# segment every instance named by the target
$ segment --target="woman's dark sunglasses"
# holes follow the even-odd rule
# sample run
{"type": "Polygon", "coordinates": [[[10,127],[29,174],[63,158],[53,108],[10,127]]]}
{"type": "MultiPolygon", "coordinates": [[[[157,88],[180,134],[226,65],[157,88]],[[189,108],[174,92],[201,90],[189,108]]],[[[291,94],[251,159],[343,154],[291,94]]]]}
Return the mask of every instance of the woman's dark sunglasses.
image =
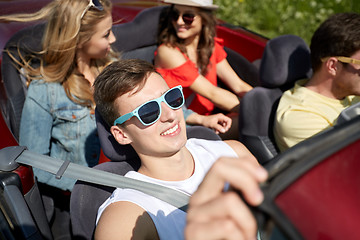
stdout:
{"type": "MultiPolygon", "coordinates": [[[[188,13],[184,12],[186,13],[181,14],[183,22],[187,25],[191,25],[194,20],[196,15],[193,13],[188,13]]],[[[174,9],[172,11],[171,9],[170,17],[171,15],[171,20],[176,22],[180,16],[180,15],[179,11],[178,11],[174,9]]]]}
{"type": "Polygon", "coordinates": [[[118,124],[122,124],[129,119],[134,116],[138,118],[141,123],[146,126],[152,125],[154,123],[160,118],[161,114],[161,102],[165,102],[171,109],[176,110],[182,107],[184,103],[184,97],[182,92],[182,88],[180,85],[170,89],[166,92],[160,97],[156,99],[151,100],[141,105],[131,112],[121,116],[114,121],[114,126],[118,124]]]}
{"type": "Polygon", "coordinates": [[[82,13],[81,15],[81,19],[82,19],[86,12],[92,7],[93,7],[98,10],[101,11],[103,10],[103,7],[99,0],[89,0],[89,3],[82,13]]]}

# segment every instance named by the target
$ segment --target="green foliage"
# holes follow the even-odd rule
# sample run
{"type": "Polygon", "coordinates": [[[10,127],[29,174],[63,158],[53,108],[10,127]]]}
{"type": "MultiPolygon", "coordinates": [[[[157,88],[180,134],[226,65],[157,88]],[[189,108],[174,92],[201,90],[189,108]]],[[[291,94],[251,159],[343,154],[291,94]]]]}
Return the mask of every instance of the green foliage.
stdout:
{"type": "Polygon", "coordinates": [[[229,23],[242,26],[260,34],[266,37],[271,38],[281,35],[288,34],[292,34],[300,36],[309,44],[312,35],[321,22],[334,13],[345,12],[360,12],[360,0],[214,0],[215,4],[219,5],[217,12],[217,17],[229,23]]]}

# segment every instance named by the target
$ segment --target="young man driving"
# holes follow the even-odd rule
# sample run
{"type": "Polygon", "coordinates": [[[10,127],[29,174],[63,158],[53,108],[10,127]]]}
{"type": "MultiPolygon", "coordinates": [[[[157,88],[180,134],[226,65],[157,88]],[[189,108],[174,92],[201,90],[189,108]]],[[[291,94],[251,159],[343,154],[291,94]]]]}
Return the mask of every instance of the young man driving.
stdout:
{"type": "MultiPolygon", "coordinates": [[[[183,113],[181,108],[184,103],[181,85],[170,89],[164,80],[151,64],[141,60],[123,60],[110,64],[97,78],[94,85],[94,96],[99,112],[111,127],[111,132],[119,144],[131,144],[141,159],[141,165],[138,172],[132,171],[126,174],[127,177],[166,186],[191,195],[196,191],[206,174],[213,165],[223,165],[223,162],[228,162],[236,168],[237,162],[244,160],[252,168],[260,168],[256,160],[242,144],[236,141],[212,141],[197,139],[187,140],[183,113]],[[226,157],[219,164],[214,162],[222,157],[226,157]]],[[[136,190],[118,188],[113,193],[111,197],[99,208],[97,220],[96,239],[184,239],[184,230],[186,223],[186,213],[167,203],[136,190]]],[[[254,177],[253,183],[264,179],[254,177]]],[[[258,190],[256,184],[252,184],[252,189],[258,190]]]]}

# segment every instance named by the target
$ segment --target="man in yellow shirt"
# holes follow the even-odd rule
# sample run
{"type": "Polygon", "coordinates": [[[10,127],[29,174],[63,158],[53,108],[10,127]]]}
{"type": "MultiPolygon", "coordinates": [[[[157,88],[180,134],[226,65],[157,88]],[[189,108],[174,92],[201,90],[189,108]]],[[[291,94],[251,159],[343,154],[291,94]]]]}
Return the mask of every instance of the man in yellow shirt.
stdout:
{"type": "Polygon", "coordinates": [[[313,71],[313,76],[309,79],[305,79],[297,81],[294,87],[284,93],[280,100],[276,115],[274,130],[275,140],[281,152],[304,140],[336,124],[337,119],[342,110],[360,101],[360,34],[359,30],[360,22],[360,15],[356,13],[340,13],[332,16],[325,21],[321,25],[315,32],[312,38],[310,47],[311,53],[311,60],[313,71]]]}

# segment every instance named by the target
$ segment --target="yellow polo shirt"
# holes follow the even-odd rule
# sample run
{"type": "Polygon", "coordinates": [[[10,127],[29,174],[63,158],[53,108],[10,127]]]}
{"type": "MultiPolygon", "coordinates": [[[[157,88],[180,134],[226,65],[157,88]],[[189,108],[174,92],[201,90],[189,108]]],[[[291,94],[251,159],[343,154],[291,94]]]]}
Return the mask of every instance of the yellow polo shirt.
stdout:
{"type": "Polygon", "coordinates": [[[339,114],[346,108],[360,101],[360,96],[349,96],[342,100],[330,98],[310,90],[304,86],[309,79],[304,79],[296,82],[294,87],[283,94],[280,100],[276,115],[274,126],[274,134],[277,145],[281,152],[304,140],[322,131],[323,130],[335,125],[339,114]]]}

